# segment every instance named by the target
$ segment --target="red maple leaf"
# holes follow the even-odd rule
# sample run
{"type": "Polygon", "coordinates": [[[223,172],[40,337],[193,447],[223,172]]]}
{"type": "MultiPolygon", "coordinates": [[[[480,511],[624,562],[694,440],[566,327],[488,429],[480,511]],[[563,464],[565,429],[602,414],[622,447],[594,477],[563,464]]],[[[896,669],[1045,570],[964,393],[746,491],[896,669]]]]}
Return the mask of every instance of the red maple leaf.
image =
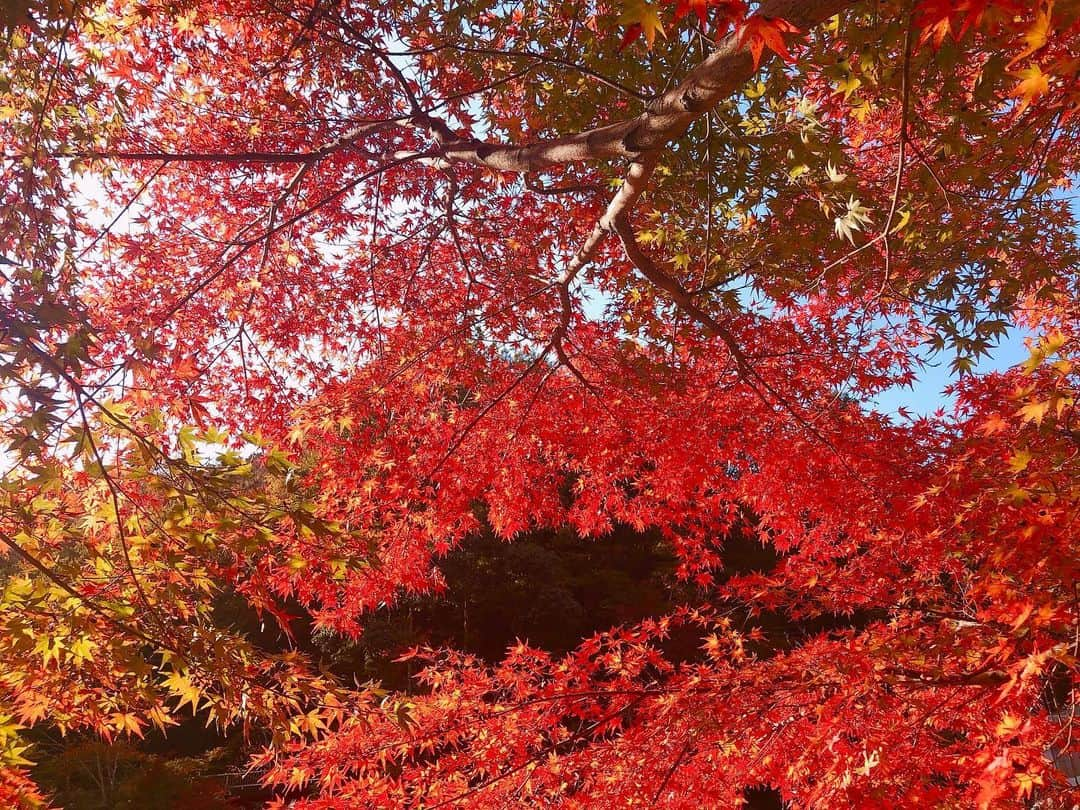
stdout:
{"type": "Polygon", "coordinates": [[[785,62],[793,61],[784,39],[786,33],[798,33],[800,29],[784,19],[768,17],[763,15],[756,15],[744,21],[737,29],[737,41],[740,46],[748,46],[753,57],[755,70],[759,67],[763,50],[767,48],[777,54],[785,62]]]}
{"type": "Polygon", "coordinates": [[[676,21],[680,20],[692,10],[703,25],[707,24],[709,9],[714,8],[721,12],[719,28],[723,32],[734,22],[745,18],[747,11],[747,4],[741,0],[667,0],[668,4],[675,4],[674,16],[676,21]]]}

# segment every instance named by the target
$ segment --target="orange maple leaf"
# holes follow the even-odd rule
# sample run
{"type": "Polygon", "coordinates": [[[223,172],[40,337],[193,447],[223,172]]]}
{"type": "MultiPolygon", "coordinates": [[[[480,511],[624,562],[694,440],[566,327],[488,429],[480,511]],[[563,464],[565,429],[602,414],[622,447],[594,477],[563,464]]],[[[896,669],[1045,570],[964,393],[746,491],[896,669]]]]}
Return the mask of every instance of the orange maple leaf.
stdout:
{"type": "Polygon", "coordinates": [[[783,38],[786,33],[798,33],[800,29],[782,18],[773,18],[762,15],[754,15],[739,26],[737,42],[741,46],[747,45],[753,57],[755,71],[759,67],[763,50],[767,48],[775,53],[786,62],[794,61],[783,38]]]}
{"type": "Polygon", "coordinates": [[[1045,47],[1048,43],[1051,29],[1054,2],[1050,1],[1046,7],[1038,12],[1031,26],[1024,35],[1026,47],[1007,64],[1010,68],[1024,59],[1045,47]]]}
{"type": "Polygon", "coordinates": [[[1010,95],[1021,99],[1018,112],[1023,112],[1034,100],[1048,91],[1049,87],[1049,76],[1043,72],[1039,66],[1032,64],[1018,73],[1021,79],[1015,87],[1010,95]]]}

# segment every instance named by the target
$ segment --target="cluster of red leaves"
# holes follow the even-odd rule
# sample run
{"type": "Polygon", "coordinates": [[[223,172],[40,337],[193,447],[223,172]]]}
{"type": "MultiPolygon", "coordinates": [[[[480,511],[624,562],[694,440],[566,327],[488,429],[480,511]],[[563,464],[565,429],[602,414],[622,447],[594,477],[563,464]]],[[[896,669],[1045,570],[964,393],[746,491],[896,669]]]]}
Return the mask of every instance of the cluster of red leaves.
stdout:
{"type": "Polygon", "coordinates": [[[19,769],[6,767],[0,767],[0,806],[14,810],[44,810],[50,805],[34,783],[25,772],[19,769]]]}
{"type": "MultiPolygon", "coordinates": [[[[1077,747],[1071,719],[1051,710],[1045,692],[1076,689],[1077,476],[1075,223],[1060,195],[1075,172],[1078,16],[1070,3],[919,2],[912,18],[854,6],[824,32],[806,32],[807,63],[756,75],[737,101],[712,111],[731,140],[681,138],[633,215],[635,239],[602,244],[575,288],[556,281],[602,216],[613,177],[595,166],[552,169],[537,181],[456,157],[490,148],[441,128],[519,141],[626,115],[655,77],[635,59],[605,63],[614,13],[579,24],[575,3],[458,13],[414,3],[315,5],[300,17],[265,3],[127,4],[117,0],[86,22],[46,99],[4,96],[4,132],[41,161],[37,175],[14,166],[0,244],[18,258],[26,221],[44,238],[66,182],[62,163],[84,137],[80,161],[129,221],[116,230],[73,214],[78,292],[93,326],[96,365],[78,369],[52,326],[19,341],[4,372],[30,392],[3,426],[13,440],[52,432],[51,399],[34,386],[50,374],[76,402],[4,497],[0,528],[22,567],[3,590],[0,689],[21,722],[135,737],[189,710],[272,738],[256,765],[291,806],[313,808],[412,806],[735,806],[749,786],[770,784],[797,806],[1010,806],[1068,790],[1045,753],[1077,747]],[[442,587],[438,559],[486,523],[508,541],[527,529],[570,529],[596,543],[616,524],[660,533],[707,605],[599,634],[558,659],[522,642],[496,665],[445,649],[413,652],[426,665],[416,694],[339,684],[297,653],[270,654],[215,621],[211,600],[227,593],[288,625],[287,603],[310,612],[317,629],[355,636],[372,609],[442,587]],[[956,414],[906,420],[876,412],[872,397],[913,375],[919,345],[985,349],[1007,322],[1041,336],[1028,367],[962,381],[956,414]],[[724,542],[735,531],[751,534],[782,557],[770,572],[726,578],[724,542]],[[798,639],[768,639],[754,621],[769,610],[797,618],[842,616],[841,628],[798,639]],[[565,84],[565,42],[601,60],[565,84]],[[676,660],[665,645],[683,630],[701,637],[698,654],[676,660]],[[646,284],[634,244],[670,274],[667,286],[646,284]],[[180,429],[185,422],[224,423],[232,432],[180,429]]],[[[733,3],[676,3],[677,20],[714,17],[758,68],[772,51],[787,62],[792,24],[733,3]]],[[[29,44],[20,51],[26,73],[51,63],[29,44]]],[[[29,280],[48,277],[60,249],[37,261],[29,280]]],[[[34,309],[5,291],[4,318],[34,309]]]]}

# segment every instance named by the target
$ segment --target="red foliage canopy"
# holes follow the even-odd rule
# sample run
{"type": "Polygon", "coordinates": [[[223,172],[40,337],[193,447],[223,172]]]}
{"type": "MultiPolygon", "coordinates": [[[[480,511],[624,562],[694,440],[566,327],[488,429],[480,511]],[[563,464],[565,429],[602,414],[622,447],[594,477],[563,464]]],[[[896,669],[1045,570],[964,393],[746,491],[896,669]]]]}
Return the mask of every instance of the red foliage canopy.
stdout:
{"type": "Polygon", "coordinates": [[[287,807],[733,807],[763,784],[797,807],[1006,807],[1064,800],[1071,788],[1060,767],[1075,750],[1078,624],[1077,223],[1069,199],[1080,156],[1080,3],[1002,0],[687,2],[313,2],[113,1],[94,6],[35,3],[7,12],[0,95],[0,249],[5,468],[0,504],[4,589],[0,604],[0,797],[27,793],[16,731],[30,724],[137,737],[188,708],[267,743],[253,762],[287,807]],[[521,643],[494,667],[455,650],[414,650],[425,666],[411,694],[337,682],[297,652],[267,652],[214,617],[213,597],[228,592],[287,624],[285,602],[300,604],[323,630],[355,635],[367,611],[443,587],[438,560],[486,523],[508,541],[528,529],[569,527],[593,543],[619,524],[663,534],[700,603],[593,637],[562,658],[521,643]],[[926,416],[881,413],[875,398],[914,379],[927,359],[952,364],[954,406],[926,416]],[[794,617],[870,615],[785,650],[766,648],[745,616],[768,610],[794,617]],[[776,549],[781,563],[759,575],[723,576],[725,540],[737,532],[776,549]],[[1007,371],[976,373],[976,359],[1016,331],[1030,336],[1031,360],[1007,371]],[[672,661],[664,642],[677,626],[700,633],[700,656],[672,661]]]}

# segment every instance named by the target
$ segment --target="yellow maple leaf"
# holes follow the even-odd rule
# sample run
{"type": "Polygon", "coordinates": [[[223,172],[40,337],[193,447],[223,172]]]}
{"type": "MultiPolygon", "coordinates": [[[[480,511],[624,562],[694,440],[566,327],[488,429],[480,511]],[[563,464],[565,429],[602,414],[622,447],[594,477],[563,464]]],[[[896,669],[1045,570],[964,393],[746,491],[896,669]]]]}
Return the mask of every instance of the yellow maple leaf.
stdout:
{"type": "Polygon", "coordinates": [[[1034,100],[1048,91],[1049,87],[1049,78],[1038,65],[1032,64],[1019,72],[1020,80],[1010,95],[1021,99],[1019,112],[1023,112],[1034,100]]]}
{"type": "Polygon", "coordinates": [[[1033,401],[1026,404],[1018,410],[1017,414],[1022,417],[1023,422],[1033,421],[1041,426],[1043,419],[1050,407],[1050,400],[1044,401],[1033,401]]]}
{"type": "Polygon", "coordinates": [[[1032,774],[1025,772],[1019,772],[1014,777],[1017,784],[1017,797],[1022,799],[1031,796],[1034,790],[1035,786],[1044,784],[1043,776],[1036,774],[1032,774]]]}
{"type": "Polygon", "coordinates": [[[904,209],[899,211],[899,220],[895,226],[890,230],[889,234],[894,234],[904,229],[909,223],[911,218],[911,214],[909,210],[904,209]]]}
{"type": "Polygon", "coordinates": [[[624,12],[619,19],[619,23],[628,26],[621,47],[625,47],[643,34],[649,49],[653,47],[657,33],[666,39],[666,34],[655,7],[642,0],[631,0],[627,5],[624,12]]]}
{"type": "Polygon", "coordinates": [[[199,698],[202,694],[201,690],[193,684],[189,677],[174,670],[166,677],[164,684],[172,694],[179,698],[177,709],[182,708],[186,703],[190,703],[194,712],[198,711],[199,698]]]}
{"type": "Polygon", "coordinates": [[[1009,466],[1014,473],[1018,473],[1026,469],[1033,457],[1032,453],[1025,449],[1020,449],[1010,458],[1009,466]]]}
{"type": "Polygon", "coordinates": [[[118,731],[132,734],[140,738],[144,737],[142,729],[144,723],[134,714],[119,712],[115,712],[110,717],[110,725],[118,731]]]}
{"type": "Polygon", "coordinates": [[[1009,738],[1019,731],[1022,724],[1022,719],[1010,714],[1005,714],[998,726],[995,732],[997,736],[1004,738],[1009,738]]]}
{"type": "Polygon", "coordinates": [[[847,73],[843,79],[837,81],[836,93],[842,94],[844,99],[846,100],[863,85],[860,78],[852,73],[847,73]]]}
{"type": "Polygon", "coordinates": [[[92,661],[94,658],[93,651],[98,646],[93,640],[86,636],[80,636],[71,643],[69,647],[69,653],[76,666],[81,666],[83,662],[92,661]]]}
{"type": "Polygon", "coordinates": [[[1010,68],[1015,64],[1044,47],[1049,39],[1053,6],[1052,1],[1043,9],[1038,12],[1032,25],[1024,35],[1024,39],[1027,47],[1008,64],[1010,68]]]}

